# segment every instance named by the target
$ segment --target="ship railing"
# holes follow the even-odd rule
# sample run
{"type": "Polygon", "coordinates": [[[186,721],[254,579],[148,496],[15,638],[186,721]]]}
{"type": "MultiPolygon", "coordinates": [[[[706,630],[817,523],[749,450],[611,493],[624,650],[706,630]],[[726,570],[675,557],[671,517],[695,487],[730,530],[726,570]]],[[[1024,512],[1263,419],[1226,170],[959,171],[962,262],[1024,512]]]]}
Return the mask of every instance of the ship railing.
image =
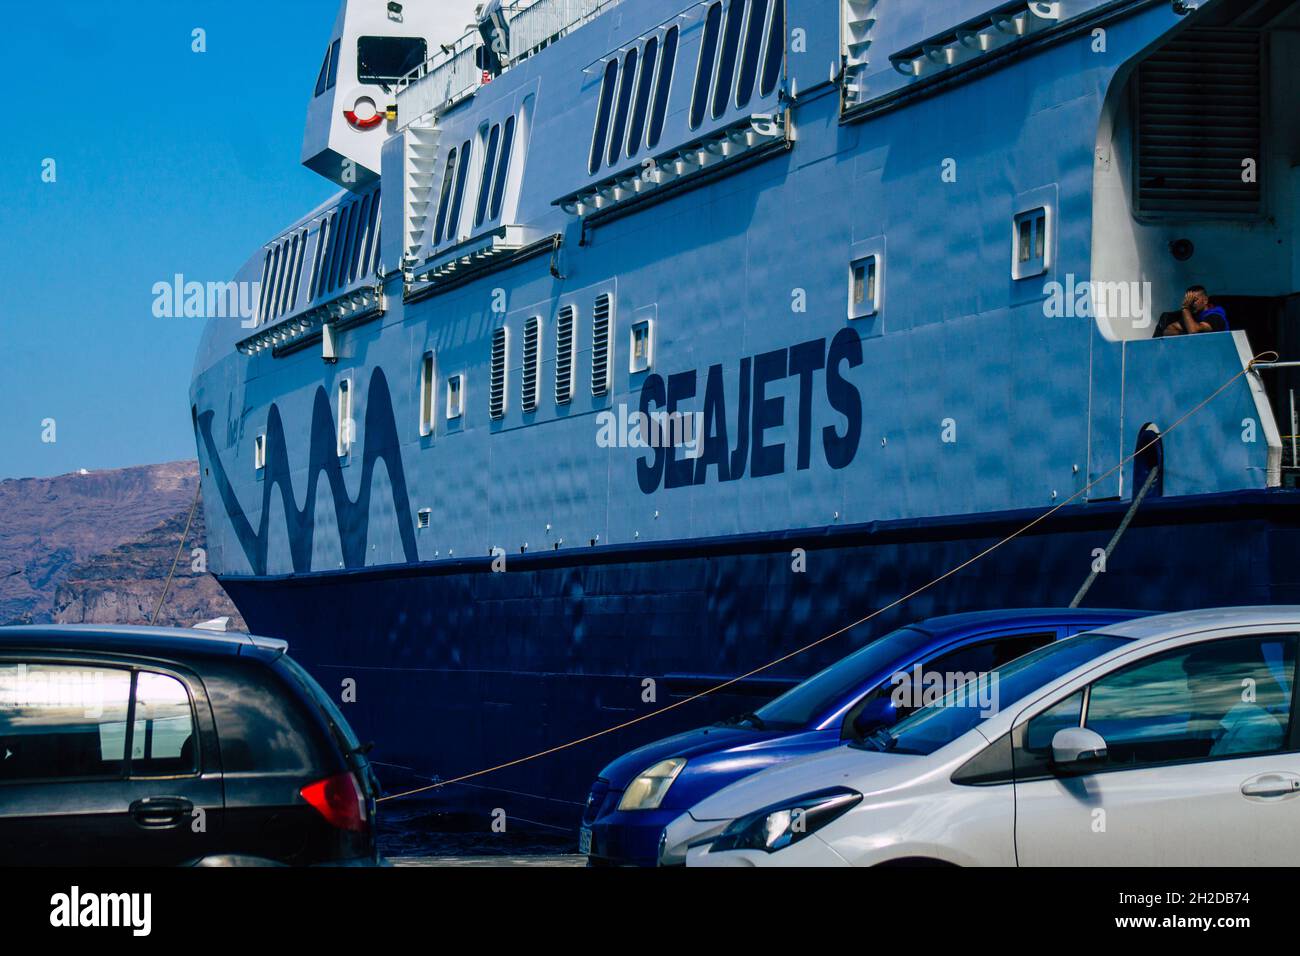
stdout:
{"type": "Polygon", "coordinates": [[[474,92],[481,84],[481,71],[478,54],[483,44],[477,33],[470,32],[453,44],[441,49],[418,68],[397,82],[395,90],[401,119],[403,123],[432,111],[442,112],[474,92]]]}
{"type": "MultiPolygon", "coordinates": [[[[479,32],[472,29],[454,43],[442,48],[412,72],[398,81],[395,89],[402,123],[406,123],[431,112],[442,113],[475,92],[483,81],[481,51],[484,44],[479,32]]],[[[510,46],[506,68],[514,65],[623,2],[623,0],[514,0],[504,8],[510,29],[510,46]]]]}
{"type": "Polygon", "coordinates": [[[622,0],[516,0],[505,7],[510,31],[510,66],[532,55],[566,34],[583,25],[622,2],[622,0]]]}

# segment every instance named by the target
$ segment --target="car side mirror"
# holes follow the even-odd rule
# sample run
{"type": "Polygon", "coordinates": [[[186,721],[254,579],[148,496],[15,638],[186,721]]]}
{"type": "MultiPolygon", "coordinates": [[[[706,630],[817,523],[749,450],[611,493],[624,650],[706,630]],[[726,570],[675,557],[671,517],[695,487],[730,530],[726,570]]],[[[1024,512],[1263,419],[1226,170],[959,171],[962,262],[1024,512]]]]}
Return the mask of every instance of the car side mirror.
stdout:
{"type": "Polygon", "coordinates": [[[1064,773],[1087,773],[1105,761],[1108,752],[1106,741],[1095,731],[1079,727],[1070,727],[1058,731],[1052,738],[1053,770],[1064,773]]]}

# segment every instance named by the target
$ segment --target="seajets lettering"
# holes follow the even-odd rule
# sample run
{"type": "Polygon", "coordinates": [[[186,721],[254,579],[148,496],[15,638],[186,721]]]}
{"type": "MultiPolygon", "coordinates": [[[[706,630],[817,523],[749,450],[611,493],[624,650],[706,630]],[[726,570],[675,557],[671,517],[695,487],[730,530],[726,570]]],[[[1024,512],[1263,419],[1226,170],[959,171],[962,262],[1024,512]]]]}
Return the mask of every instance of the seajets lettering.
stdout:
{"type": "Polygon", "coordinates": [[[130,927],[136,937],[149,936],[151,931],[151,893],[88,893],[83,895],[75,884],[68,893],[58,893],[51,897],[50,925],[54,927],[67,928],[85,927],[92,928],[130,927]]]}
{"type": "MultiPolygon", "coordinates": [[[[828,344],[823,338],[740,360],[735,414],[728,409],[724,365],[711,365],[704,377],[699,447],[692,455],[679,455],[676,446],[660,446],[637,462],[638,483],[643,493],[703,484],[712,478],[720,482],[782,474],[790,464],[785,443],[768,442],[768,432],[786,426],[788,409],[785,396],[770,394],[780,382],[794,377],[798,380],[796,409],[797,443],[792,453],[796,470],[810,469],[815,440],[829,467],[839,470],[849,465],[857,454],[862,432],[862,399],[858,388],[845,377],[845,370],[863,365],[862,341],[854,329],[844,328],[828,344]],[[827,402],[844,420],[814,431],[812,417],[814,388],[817,374],[822,373],[827,402]],[[736,437],[734,446],[730,437],[734,428],[736,437]]],[[[682,415],[682,405],[695,402],[700,388],[697,370],[667,376],[651,374],[644,380],[640,398],[640,415],[653,419],[655,415],[682,415]]]]}

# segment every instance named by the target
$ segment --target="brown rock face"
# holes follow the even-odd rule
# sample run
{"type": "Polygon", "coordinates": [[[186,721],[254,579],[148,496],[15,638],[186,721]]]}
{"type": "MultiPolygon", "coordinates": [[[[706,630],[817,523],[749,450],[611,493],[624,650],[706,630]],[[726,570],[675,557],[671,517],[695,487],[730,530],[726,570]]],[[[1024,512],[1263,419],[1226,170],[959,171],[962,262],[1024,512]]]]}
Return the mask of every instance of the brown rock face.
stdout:
{"type": "MultiPolygon", "coordinates": [[[[0,481],[0,624],[33,623],[147,623],[157,604],[182,537],[195,493],[198,463],[192,461],[39,479],[0,481]]],[[[201,503],[157,623],[187,626],[212,618],[231,615],[234,628],[244,624],[222,589],[206,571],[201,551],[205,544],[201,503]]]]}

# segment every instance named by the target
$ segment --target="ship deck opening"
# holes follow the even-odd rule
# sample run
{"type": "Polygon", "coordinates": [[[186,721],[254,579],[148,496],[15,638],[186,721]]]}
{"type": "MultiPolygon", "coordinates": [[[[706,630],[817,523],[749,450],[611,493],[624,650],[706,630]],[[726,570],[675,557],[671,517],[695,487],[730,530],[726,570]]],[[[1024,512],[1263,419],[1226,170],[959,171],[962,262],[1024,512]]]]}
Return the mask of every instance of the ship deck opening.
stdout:
{"type": "MultiPolygon", "coordinates": [[[[1110,89],[1098,134],[1095,157],[1092,275],[1097,321],[1108,340],[1137,340],[1154,336],[1163,312],[1179,310],[1186,289],[1201,284],[1227,312],[1231,329],[1246,331],[1252,352],[1277,351],[1283,360],[1300,361],[1300,124],[1294,105],[1300,98],[1300,7],[1288,0],[1257,0],[1239,4],[1214,4],[1190,17],[1181,29],[1121,71],[1110,89]],[[1112,309],[1096,290],[1122,287],[1142,308],[1112,309]]],[[[1286,369],[1265,378],[1274,412],[1284,437],[1292,435],[1292,397],[1300,409],[1300,369],[1286,369]]]]}

